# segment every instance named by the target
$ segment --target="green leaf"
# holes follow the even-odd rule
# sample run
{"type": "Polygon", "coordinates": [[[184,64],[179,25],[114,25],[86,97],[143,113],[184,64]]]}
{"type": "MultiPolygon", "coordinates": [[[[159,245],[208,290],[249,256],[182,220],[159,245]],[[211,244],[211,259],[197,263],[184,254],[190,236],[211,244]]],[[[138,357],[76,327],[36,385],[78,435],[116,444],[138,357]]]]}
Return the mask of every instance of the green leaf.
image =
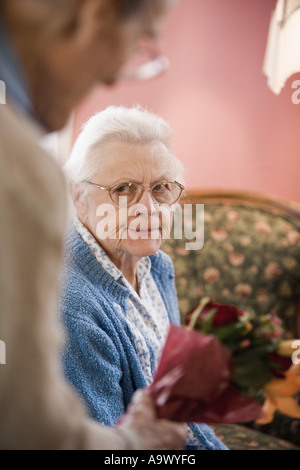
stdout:
{"type": "Polygon", "coordinates": [[[209,303],[211,299],[208,297],[204,297],[199,303],[197,307],[192,314],[189,323],[188,328],[193,329],[196,327],[196,324],[199,316],[205,306],[209,303]]]}
{"type": "Polygon", "coordinates": [[[273,376],[270,370],[269,365],[264,356],[260,355],[257,350],[250,350],[234,358],[233,382],[242,393],[252,396],[256,395],[258,392],[273,376]]]}
{"type": "Polygon", "coordinates": [[[201,331],[206,334],[211,333],[216,333],[216,331],[213,327],[213,320],[215,315],[217,311],[217,308],[212,308],[206,313],[203,319],[201,319],[201,331]]]}
{"type": "Polygon", "coordinates": [[[227,325],[222,327],[218,327],[214,329],[214,333],[218,340],[229,348],[233,351],[239,350],[239,344],[241,340],[244,336],[244,328],[242,324],[238,323],[233,324],[227,325]]]}

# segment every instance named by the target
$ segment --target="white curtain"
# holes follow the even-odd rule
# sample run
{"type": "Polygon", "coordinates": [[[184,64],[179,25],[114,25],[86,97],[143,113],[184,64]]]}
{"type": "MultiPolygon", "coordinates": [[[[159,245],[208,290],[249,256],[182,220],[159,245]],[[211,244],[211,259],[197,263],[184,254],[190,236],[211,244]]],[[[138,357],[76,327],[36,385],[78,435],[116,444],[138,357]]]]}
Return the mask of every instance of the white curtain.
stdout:
{"type": "Polygon", "coordinates": [[[278,0],[276,7],[272,15],[270,24],[267,44],[265,58],[263,66],[263,71],[268,78],[268,85],[274,93],[279,94],[290,76],[300,71],[300,0],[278,0]]]}

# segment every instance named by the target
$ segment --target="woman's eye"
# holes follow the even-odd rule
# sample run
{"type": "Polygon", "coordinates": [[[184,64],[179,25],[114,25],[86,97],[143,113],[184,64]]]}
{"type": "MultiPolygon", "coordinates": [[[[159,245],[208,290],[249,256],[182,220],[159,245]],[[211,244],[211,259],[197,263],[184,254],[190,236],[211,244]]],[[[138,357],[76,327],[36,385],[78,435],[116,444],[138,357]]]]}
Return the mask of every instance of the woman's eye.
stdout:
{"type": "Polygon", "coordinates": [[[158,184],[152,189],[157,192],[162,192],[166,190],[167,188],[165,184],[161,183],[159,184],[158,184]]]}
{"type": "Polygon", "coordinates": [[[122,193],[131,191],[132,189],[131,185],[127,184],[126,184],[119,186],[115,191],[118,193],[122,193]]]}

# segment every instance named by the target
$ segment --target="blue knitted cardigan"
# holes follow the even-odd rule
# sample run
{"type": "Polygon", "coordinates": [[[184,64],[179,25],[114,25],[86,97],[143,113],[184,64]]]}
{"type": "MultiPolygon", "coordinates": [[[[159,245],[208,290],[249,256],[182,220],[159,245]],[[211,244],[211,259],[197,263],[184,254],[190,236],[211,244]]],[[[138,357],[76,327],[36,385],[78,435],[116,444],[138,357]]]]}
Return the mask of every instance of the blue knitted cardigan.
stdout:
{"type": "MultiPolygon", "coordinates": [[[[60,308],[66,335],[66,342],[63,354],[63,366],[66,377],[82,398],[91,417],[106,425],[114,425],[125,412],[135,390],[146,387],[146,381],[135,349],[133,336],[125,319],[114,308],[114,303],[118,303],[126,315],[126,300],[129,295],[129,289],[115,280],[105,271],[77,232],[73,229],[67,238],[64,269],[61,283],[60,308]]],[[[151,273],[164,302],[171,322],[179,325],[180,320],[174,278],[174,269],[170,259],[164,252],[160,251],[151,257],[151,273]]],[[[197,449],[220,450],[226,448],[209,427],[203,424],[189,424],[198,442],[197,446],[194,442],[187,443],[186,449],[197,449]]],[[[152,359],[151,366],[155,370],[154,356],[150,345],[148,345],[152,359]]]]}

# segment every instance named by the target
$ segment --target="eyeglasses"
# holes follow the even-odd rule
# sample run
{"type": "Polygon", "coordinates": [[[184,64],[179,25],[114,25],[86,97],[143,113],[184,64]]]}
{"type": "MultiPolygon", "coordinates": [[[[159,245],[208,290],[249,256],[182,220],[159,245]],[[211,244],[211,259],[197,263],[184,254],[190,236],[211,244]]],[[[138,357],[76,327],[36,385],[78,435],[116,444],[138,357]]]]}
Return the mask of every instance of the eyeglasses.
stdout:
{"type": "Polygon", "coordinates": [[[169,182],[159,182],[154,184],[147,189],[144,189],[139,183],[131,182],[118,183],[109,188],[98,185],[89,181],[84,181],[84,183],[94,186],[100,189],[108,191],[111,199],[114,204],[118,206],[120,205],[122,198],[126,198],[127,205],[130,205],[138,203],[142,196],[144,191],[150,191],[152,199],[157,203],[161,205],[163,204],[170,205],[174,204],[180,199],[184,186],[177,181],[169,182]]]}
{"type": "Polygon", "coordinates": [[[157,37],[149,35],[143,38],[140,42],[139,46],[121,70],[118,77],[120,80],[133,81],[133,80],[140,81],[150,80],[160,75],[169,68],[169,59],[166,57],[160,54],[157,37]]]}

